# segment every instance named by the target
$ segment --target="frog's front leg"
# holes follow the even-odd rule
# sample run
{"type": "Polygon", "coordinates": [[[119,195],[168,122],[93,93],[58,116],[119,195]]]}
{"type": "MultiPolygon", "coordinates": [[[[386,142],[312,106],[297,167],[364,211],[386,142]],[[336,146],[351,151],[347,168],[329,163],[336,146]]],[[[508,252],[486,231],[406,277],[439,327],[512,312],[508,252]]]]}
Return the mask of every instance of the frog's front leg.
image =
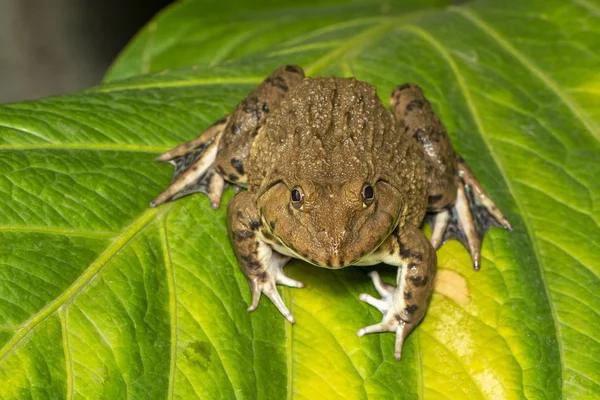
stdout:
{"type": "Polygon", "coordinates": [[[396,332],[395,356],[398,361],[401,357],[403,342],[406,337],[423,318],[428,307],[430,297],[433,290],[434,280],[437,267],[437,259],[435,251],[426,236],[416,227],[407,225],[401,228],[397,228],[376,251],[361,261],[358,265],[369,265],[376,264],[381,262],[398,267],[396,286],[384,283],[375,271],[370,273],[373,283],[382,299],[377,299],[370,295],[362,293],[359,299],[375,307],[384,314],[382,322],[360,329],[357,333],[359,337],[369,333],[382,332],[396,332]]]}
{"type": "Polygon", "coordinates": [[[428,213],[427,220],[431,223],[433,230],[431,241],[436,250],[449,239],[458,239],[469,251],[476,271],[480,266],[480,251],[482,238],[490,227],[499,226],[512,231],[512,226],[490,198],[462,158],[457,155],[440,120],[418,86],[414,84],[406,84],[397,87],[392,93],[391,104],[398,130],[413,139],[422,153],[428,180],[428,213]]]}
{"type": "Polygon", "coordinates": [[[283,274],[283,267],[291,259],[277,252],[267,243],[262,238],[262,224],[256,209],[254,195],[249,192],[239,192],[230,202],[228,206],[228,229],[230,238],[241,269],[248,280],[252,293],[252,300],[248,311],[254,311],[258,306],[261,293],[265,294],[273,303],[285,318],[291,323],[296,322],[280,296],[276,286],[278,284],[298,288],[304,287],[303,283],[299,282],[288,277],[283,274]]]}

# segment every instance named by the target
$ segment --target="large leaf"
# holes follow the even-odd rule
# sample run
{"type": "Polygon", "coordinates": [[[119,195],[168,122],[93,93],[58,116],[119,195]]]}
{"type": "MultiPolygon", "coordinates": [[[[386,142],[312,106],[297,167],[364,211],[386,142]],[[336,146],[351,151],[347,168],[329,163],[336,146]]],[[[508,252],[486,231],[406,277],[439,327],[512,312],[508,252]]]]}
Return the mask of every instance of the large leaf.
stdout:
{"type": "Polygon", "coordinates": [[[591,0],[507,1],[481,1],[450,8],[442,1],[414,4],[323,2],[298,6],[292,1],[277,0],[261,4],[188,1],[176,4],[148,25],[114,65],[103,86],[78,94],[0,107],[0,394],[2,398],[366,398],[589,398],[600,392],[600,283],[598,208],[600,197],[600,2],[591,0]],[[258,310],[248,315],[249,291],[227,240],[224,206],[215,213],[202,195],[192,196],[155,210],[146,205],[169,181],[171,168],[153,162],[156,154],[192,137],[233,108],[251,88],[279,64],[299,63],[312,75],[354,76],[377,85],[384,100],[396,83],[419,82],[441,116],[456,146],[515,227],[513,234],[496,228],[485,237],[482,270],[473,273],[467,252],[454,241],[439,250],[440,273],[446,286],[465,278],[468,286],[435,294],[424,322],[409,336],[401,363],[393,361],[393,334],[356,337],[355,329],[379,321],[380,315],[356,299],[361,291],[374,293],[364,270],[354,267],[335,272],[295,262],[288,268],[291,276],[307,283],[307,289],[281,291],[298,322],[292,328],[264,298],[258,310]]]}

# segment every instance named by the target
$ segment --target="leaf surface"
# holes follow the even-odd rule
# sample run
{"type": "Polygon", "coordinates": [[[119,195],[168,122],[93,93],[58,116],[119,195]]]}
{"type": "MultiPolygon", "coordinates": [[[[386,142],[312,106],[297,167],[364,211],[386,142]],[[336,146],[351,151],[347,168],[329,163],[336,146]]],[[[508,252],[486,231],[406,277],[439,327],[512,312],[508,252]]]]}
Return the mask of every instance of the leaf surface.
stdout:
{"type": "MultiPolygon", "coordinates": [[[[189,0],[175,4],[150,22],[117,60],[103,85],[81,93],[0,107],[0,393],[2,398],[449,398],[591,398],[600,391],[600,298],[599,231],[600,171],[600,3],[591,0],[510,2],[487,0],[450,7],[444,0],[415,3],[291,2],[206,2],[189,0]],[[295,261],[287,268],[291,276],[306,283],[306,290],[280,289],[297,322],[292,328],[264,298],[256,313],[245,312],[251,296],[229,243],[225,226],[226,206],[214,212],[204,196],[195,195],[154,210],[146,206],[169,182],[172,168],[153,162],[157,154],[193,137],[228,112],[275,67],[296,62],[311,75],[355,76],[376,85],[383,100],[401,82],[418,82],[439,113],[457,149],[514,226],[514,233],[492,229],[484,240],[482,271],[473,272],[467,252],[456,242],[448,242],[439,252],[440,279],[456,292],[435,293],[425,320],[408,338],[401,363],[393,360],[393,334],[356,337],[356,329],[379,321],[378,313],[358,300],[359,292],[375,293],[363,268],[329,271],[295,261]]],[[[394,270],[378,267],[393,281],[394,270]]]]}

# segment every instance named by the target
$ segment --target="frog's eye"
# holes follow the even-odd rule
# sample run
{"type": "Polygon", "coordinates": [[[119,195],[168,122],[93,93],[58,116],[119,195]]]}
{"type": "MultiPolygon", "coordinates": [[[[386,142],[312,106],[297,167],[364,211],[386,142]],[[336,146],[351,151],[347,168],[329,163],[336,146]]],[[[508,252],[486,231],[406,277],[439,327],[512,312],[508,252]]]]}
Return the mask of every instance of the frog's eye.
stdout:
{"type": "Polygon", "coordinates": [[[364,205],[367,206],[371,204],[373,202],[374,198],[374,190],[372,186],[368,184],[363,185],[362,194],[362,200],[364,205]]]}
{"type": "Polygon", "coordinates": [[[304,202],[304,194],[301,187],[297,186],[292,189],[291,194],[291,201],[293,206],[298,209],[301,208],[304,202]]]}

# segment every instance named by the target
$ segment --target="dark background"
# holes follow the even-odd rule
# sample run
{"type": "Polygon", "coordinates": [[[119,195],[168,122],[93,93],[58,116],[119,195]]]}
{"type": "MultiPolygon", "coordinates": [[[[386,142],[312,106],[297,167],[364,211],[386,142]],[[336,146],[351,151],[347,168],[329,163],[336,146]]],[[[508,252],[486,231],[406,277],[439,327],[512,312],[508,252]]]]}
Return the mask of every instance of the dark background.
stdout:
{"type": "Polygon", "coordinates": [[[164,0],[0,0],[0,103],[13,102],[69,92],[86,88],[99,83],[110,64],[140,28],[144,26],[156,13],[174,1],[164,0]]]}

